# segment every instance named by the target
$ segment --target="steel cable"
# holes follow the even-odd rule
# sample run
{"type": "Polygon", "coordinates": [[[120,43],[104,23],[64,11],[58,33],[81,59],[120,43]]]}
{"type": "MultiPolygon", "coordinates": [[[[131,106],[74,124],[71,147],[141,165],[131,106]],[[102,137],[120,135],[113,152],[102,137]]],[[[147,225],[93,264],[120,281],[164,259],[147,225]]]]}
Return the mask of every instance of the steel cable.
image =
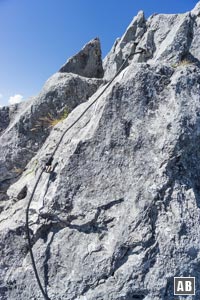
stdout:
{"type": "MultiPolygon", "coordinates": [[[[36,265],[32,247],[29,224],[29,212],[31,203],[35,193],[37,187],[44,171],[45,171],[45,167],[43,167],[36,181],[29,199],[28,204],[26,210],[26,225],[25,223],[26,230],[26,234],[28,242],[28,246],[30,253],[31,261],[33,269],[35,276],[36,279],[41,292],[44,297],[45,300],[51,300],[48,296],[43,287],[38,273],[36,265]]],[[[53,160],[53,158],[58,148],[67,132],[73,127],[75,126],[75,125],[84,115],[97,101],[104,93],[120,73],[128,61],[130,57],[144,52],[145,50],[141,49],[143,50],[133,53],[132,53],[126,58],[113,78],[109,81],[105,87],[101,92],[88,106],[72,124],[64,131],[59,140],[46,165],[51,165],[53,160]]]]}

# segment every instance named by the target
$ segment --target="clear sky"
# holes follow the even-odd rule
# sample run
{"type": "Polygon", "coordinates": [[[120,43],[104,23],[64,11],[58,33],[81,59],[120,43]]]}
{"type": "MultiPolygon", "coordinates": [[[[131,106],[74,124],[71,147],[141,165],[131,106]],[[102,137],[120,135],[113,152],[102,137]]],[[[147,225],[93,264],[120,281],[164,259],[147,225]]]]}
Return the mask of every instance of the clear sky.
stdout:
{"type": "Polygon", "coordinates": [[[128,25],[139,10],[143,10],[146,17],[154,13],[182,13],[192,9],[198,1],[194,0],[101,0],[97,1],[93,0],[0,0],[0,105],[6,105],[9,101],[21,100],[33,95],[37,95],[46,80],[59,69],[62,64],[71,56],[81,49],[83,45],[96,36],[100,37],[103,55],[104,57],[110,49],[116,38],[122,35],[128,25]]]}

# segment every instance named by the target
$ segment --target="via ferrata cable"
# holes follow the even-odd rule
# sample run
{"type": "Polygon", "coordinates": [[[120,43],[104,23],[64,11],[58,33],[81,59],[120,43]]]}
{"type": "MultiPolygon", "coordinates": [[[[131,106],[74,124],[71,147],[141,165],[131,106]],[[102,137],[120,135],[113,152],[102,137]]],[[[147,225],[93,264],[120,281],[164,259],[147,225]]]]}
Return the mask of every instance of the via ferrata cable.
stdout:
{"type": "MultiPolygon", "coordinates": [[[[32,247],[29,224],[29,212],[31,203],[38,185],[43,173],[45,172],[45,167],[43,167],[39,174],[32,191],[27,205],[26,212],[26,233],[28,244],[31,260],[32,265],[35,276],[36,279],[41,292],[44,297],[45,300],[51,300],[48,296],[43,287],[38,273],[36,265],[32,247]]],[[[72,128],[97,101],[104,93],[120,73],[128,61],[131,56],[145,52],[145,50],[141,48],[141,51],[138,51],[134,53],[130,53],[123,63],[122,64],[117,72],[113,78],[109,81],[105,87],[101,92],[86,108],[72,124],[64,131],[59,140],[54,150],[51,155],[46,164],[46,166],[51,166],[55,154],[64,137],[68,131],[72,128]]]]}

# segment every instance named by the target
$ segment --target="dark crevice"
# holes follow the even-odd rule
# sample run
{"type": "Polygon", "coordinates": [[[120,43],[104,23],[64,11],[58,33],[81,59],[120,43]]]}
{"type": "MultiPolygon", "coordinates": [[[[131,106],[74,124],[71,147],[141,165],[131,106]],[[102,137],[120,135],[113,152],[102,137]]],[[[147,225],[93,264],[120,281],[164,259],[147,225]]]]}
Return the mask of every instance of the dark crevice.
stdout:
{"type": "Polygon", "coordinates": [[[180,229],[178,233],[179,238],[180,240],[181,236],[187,235],[188,232],[187,227],[185,223],[182,223],[180,229]]]}
{"type": "Polygon", "coordinates": [[[119,204],[123,202],[124,202],[124,198],[120,198],[120,199],[112,201],[107,204],[101,206],[97,209],[103,210],[107,210],[114,206],[119,204]]]}
{"type": "Polygon", "coordinates": [[[131,120],[129,121],[125,121],[124,126],[125,136],[128,138],[130,135],[131,127],[132,125],[132,121],[131,120]]]}
{"type": "Polygon", "coordinates": [[[39,227],[39,228],[36,232],[32,240],[32,245],[34,245],[40,238],[44,240],[45,244],[47,242],[48,234],[51,229],[53,225],[52,223],[50,223],[46,224],[41,225],[41,227],[39,227]]]}
{"type": "Polygon", "coordinates": [[[99,216],[100,212],[98,211],[95,215],[94,219],[91,221],[82,225],[69,224],[68,227],[68,228],[77,230],[78,231],[82,233],[88,234],[95,233],[102,233],[103,231],[107,231],[107,227],[105,226],[99,226],[97,220],[99,216]]]}
{"type": "Polygon", "coordinates": [[[139,291],[138,293],[136,292],[129,292],[127,295],[125,300],[143,300],[146,296],[146,294],[142,293],[140,295],[139,291]]]}
{"type": "Polygon", "coordinates": [[[17,197],[18,200],[20,200],[24,199],[27,195],[27,186],[25,185],[18,194],[17,197]]]}
{"type": "Polygon", "coordinates": [[[188,53],[183,59],[185,59],[194,64],[198,67],[200,68],[200,63],[199,59],[198,59],[193,55],[189,52],[188,53]]]}
{"type": "Polygon", "coordinates": [[[121,245],[117,250],[113,257],[111,264],[111,275],[114,276],[115,272],[123,265],[127,262],[129,255],[133,254],[132,253],[132,251],[135,246],[135,245],[131,247],[131,245],[121,245]]]}

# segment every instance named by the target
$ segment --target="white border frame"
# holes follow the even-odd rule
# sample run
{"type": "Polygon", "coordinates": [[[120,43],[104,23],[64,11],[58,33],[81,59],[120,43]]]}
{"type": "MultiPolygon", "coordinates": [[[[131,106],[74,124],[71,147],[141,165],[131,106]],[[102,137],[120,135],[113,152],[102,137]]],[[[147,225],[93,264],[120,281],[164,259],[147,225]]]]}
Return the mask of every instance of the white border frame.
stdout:
{"type": "Polygon", "coordinates": [[[195,295],[195,285],[196,285],[195,281],[195,277],[174,277],[174,296],[187,296],[191,295],[191,296],[195,295]],[[176,294],[175,291],[175,278],[181,279],[188,278],[193,278],[194,280],[194,294],[176,294]]]}

